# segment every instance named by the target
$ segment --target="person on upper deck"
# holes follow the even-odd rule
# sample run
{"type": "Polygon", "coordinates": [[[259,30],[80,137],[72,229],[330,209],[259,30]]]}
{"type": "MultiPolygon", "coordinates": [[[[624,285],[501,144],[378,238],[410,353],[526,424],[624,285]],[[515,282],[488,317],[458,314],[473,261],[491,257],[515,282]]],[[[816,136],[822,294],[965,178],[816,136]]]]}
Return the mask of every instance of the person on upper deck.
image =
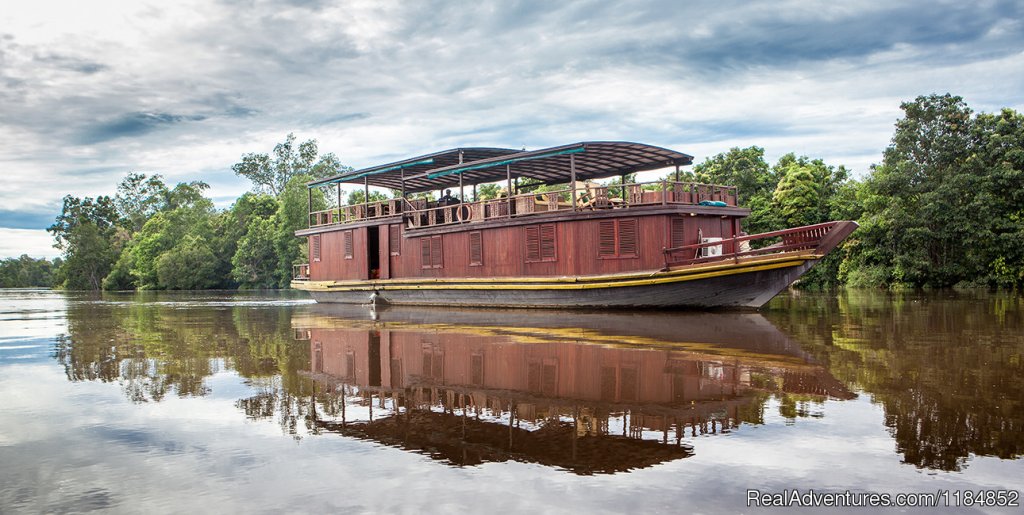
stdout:
{"type": "Polygon", "coordinates": [[[444,206],[451,205],[460,203],[459,199],[451,194],[451,189],[446,189],[444,195],[439,199],[438,204],[444,206]]]}

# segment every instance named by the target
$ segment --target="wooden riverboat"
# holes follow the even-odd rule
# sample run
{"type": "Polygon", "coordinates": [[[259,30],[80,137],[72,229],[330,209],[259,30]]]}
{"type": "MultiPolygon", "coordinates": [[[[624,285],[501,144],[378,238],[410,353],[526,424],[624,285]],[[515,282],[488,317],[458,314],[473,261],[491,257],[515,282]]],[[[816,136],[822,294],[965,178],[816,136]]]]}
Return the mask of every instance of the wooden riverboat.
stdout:
{"type": "Polygon", "coordinates": [[[454,149],[346,173],[310,183],[309,227],[295,233],[308,239],[310,263],[297,266],[292,287],[308,291],[319,302],[449,306],[557,308],[660,307],[760,307],[807,271],[855,229],[855,222],[839,221],[753,235],[743,234],[741,223],[750,210],[738,206],[736,187],[679,181],[679,167],[692,163],[692,156],[655,146],[626,142],[585,142],[532,151],[494,148],[454,149]],[[401,195],[391,200],[341,206],[341,184],[360,184],[368,194],[371,186],[397,190],[401,195]],[[675,180],[626,183],[626,174],[675,167],[675,180]],[[313,210],[313,189],[337,187],[338,205],[325,210],[313,210]],[[502,183],[506,194],[497,198],[476,201],[479,184],[502,183]],[[417,198],[415,194],[448,189],[458,191],[457,201],[444,202],[417,198]],[[590,181],[621,176],[620,184],[608,186],[590,181]],[[543,185],[547,191],[529,190],[543,185]]]}

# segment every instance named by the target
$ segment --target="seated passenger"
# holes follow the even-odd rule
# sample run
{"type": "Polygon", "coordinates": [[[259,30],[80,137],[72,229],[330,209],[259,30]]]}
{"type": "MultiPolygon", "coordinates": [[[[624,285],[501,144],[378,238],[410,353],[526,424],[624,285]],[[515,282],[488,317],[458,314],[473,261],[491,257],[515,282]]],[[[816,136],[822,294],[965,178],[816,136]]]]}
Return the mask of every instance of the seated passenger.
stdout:
{"type": "Polygon", "coordinates": [[[451,194],[451,189],[446,189],[444,195],[439,199],[438,204],[444,206],[451,205],[460,203],[460,200],[452,195],[451,194]]]}

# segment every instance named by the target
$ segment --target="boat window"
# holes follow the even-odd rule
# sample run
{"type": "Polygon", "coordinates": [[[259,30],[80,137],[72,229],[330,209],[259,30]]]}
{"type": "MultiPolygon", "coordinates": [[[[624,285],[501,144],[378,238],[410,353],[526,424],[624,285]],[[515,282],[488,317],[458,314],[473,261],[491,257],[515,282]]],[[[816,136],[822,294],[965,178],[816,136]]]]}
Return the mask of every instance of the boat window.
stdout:
{"type": "Polygon", "coordinates": [[[321,235],[314,235],[310,237],[310,253],[314,262],[318,262],[321,261],[321,235]]]}
{"type": "Polygon", "coordinates": [[[344,243],[344,259],[353,259],[354,252],[353,245],[353,231],[349,230],[350,231],[344,231],[343,235],[344,243]]]}
{"type": "Polygon", "coordinates": [[[425,269],[432,268],[443,268],[442,240],[440,235],[434,236],[424,237],[420,238],[421,250],[421,268],[425,269]]]}
{"type": "Polygon", "coordinates": [[[525,227],[526,237],[526,262],[556,261],[557,251],[555,237],[555,224],[541,224],[525,227]]]}
{"type": "Polygon", "coordinates": [[[685,245],[684,218],[677,216],[672,216],[671,221],[670,248],[680,247],[685,245]]]}
{"type": "Polygon", "coordinates": [[[389,252],[391,256],[400,256],[401,236],[401,224],[393,224],[389,226],[389,252]]]}
{"type": "Polygon", "coordinates": [[[483,261],[482,236],[480,231],[469,232],[469,261],[471,266],[479,266],[483,265],[483,261]]]}
{"type": "Polygon", "coordinates": [[[599,258],[632,258],[638,256],[638,246],[637,242],[638,222],[634,217],[629,219],[603,220],[599,222],[598,254],[599,258]]]}

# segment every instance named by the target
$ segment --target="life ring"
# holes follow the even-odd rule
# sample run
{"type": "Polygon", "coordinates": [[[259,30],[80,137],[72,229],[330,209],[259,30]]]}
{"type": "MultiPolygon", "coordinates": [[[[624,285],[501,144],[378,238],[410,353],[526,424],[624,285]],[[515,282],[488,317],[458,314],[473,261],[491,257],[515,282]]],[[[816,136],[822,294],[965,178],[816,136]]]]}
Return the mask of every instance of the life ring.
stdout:
{"type": "Polygon", "coordinates": [[[464,204],[460,204],[455,210],[456,214],[456,219],[460,222],[464,222],[471,221],[473,216],[473,211],[468,205],[464,204]]]}

